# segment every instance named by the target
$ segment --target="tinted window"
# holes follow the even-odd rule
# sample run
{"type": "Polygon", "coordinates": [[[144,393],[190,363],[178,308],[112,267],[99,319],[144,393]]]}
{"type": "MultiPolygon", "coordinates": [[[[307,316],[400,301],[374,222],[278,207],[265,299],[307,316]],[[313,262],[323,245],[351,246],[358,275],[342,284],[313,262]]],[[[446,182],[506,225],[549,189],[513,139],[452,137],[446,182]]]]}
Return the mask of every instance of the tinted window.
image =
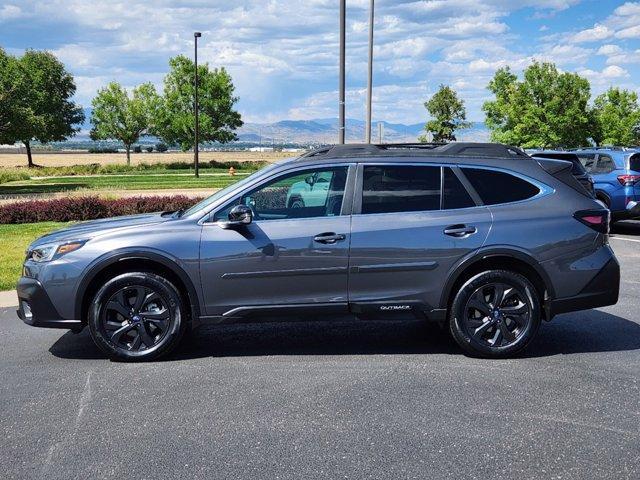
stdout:
{"type": "Polygon", "coordinates": [[[453,209],[471,207],[475,206],[475,202],[474,202],[465,188],[453,171],[448,167],[444,168],[443,191],[443,209],[453,209]]]}
{"type": "Polygon", "coordinates": [[[606,155],[600,154],[595,168],[591,170],[594,173],[608,173],[616,169],[615,164],[610,156],[606,155]]]}
{"type": "Polygon", "coordinates": [[[640,172],[640,154],[635,154],[630,157],[629,162],[629,169],[638,172],[640,172]]]}
{"type": "Polygon", "coordinates": [[[591,172],[594,166],[595,162],[595,154],[585,154],[581,153],[577,155],[579,159],[582,164],[587,172],[591,172]]]}
{"type": "Polygon", "coordinates": [[[254,212],[255,220],[271,220],[295,218],[305,218],[340,215],[344,194],[347,172],[347,167],[337,167],[308,170],[283,175],[244,194],[217,213],[214,220],[227,220],[229,211],[235,206],[241,204],[250,206],[254,212]]]}
{"type": "Polygon", "coordinates": [[[440,167],[424,166],[365,166],[363,174],[363,184],[362,213],[366,214],[411,211],[438,210],[440,206],[440,167]]]}
{"type": "Polygon", "coordinates": [[[490,205],[513,202],[527,199],[532,197],[539,193],[539,189],[530,183],[513,175],[499,171],[470,168],[465,168],[462,170],[485,204],[490,205]]]}

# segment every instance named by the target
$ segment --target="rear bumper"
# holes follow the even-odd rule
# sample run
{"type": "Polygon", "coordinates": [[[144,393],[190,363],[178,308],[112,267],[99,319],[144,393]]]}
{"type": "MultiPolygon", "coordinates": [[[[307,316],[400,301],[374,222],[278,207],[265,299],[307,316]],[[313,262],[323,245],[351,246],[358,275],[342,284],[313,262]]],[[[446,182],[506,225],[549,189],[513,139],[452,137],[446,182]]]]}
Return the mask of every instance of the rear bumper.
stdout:
{"type": "Polygon", "coordinates": [[[70,329],[75,330],[82,329],[82,322],[78,320],[69,320],[61,317],[54,306],[41,283],[36,279],[25,277],[21,277],[17,286],[17,294],[19,303],[17,313],[19,318],[29,325],[37,327],[70,329]]]}
{"type": "Polygon", "coordinates": [[[548,301],[546,306],[547,320],[558,314],[612,305],[617,303],[619,294],[620,276],[620,267],[617,259],[613,256],[587,285],[583,289],[579,294],[575,296],[555,299],[548,301]]]}

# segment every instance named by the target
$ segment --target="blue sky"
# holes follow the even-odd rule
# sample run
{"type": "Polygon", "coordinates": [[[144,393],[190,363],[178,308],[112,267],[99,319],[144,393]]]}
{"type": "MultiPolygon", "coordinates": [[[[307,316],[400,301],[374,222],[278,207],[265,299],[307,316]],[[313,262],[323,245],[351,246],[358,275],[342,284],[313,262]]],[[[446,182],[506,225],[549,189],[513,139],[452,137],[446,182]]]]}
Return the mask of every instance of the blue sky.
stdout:
{"type": "MultiPolygon", "coordinates": [[[[193,30],[203,31],[200,58],[214,66],[225,66],[232,73],[240,100],[238,107],[246,121],[269,122],[285,119],[306,119],[337,116],[338,0],[144,0],[113,1],[59,0],[40,1],[0,0],[0,46],[17,55],[29,48],[53,50],[76,77],[78,101],[88,107],[97,89],[113,79],[130,88],[147,80],[161,86],[169,57],[179,54],[192,55],[193,30]]],[[[481,104],[488,98],[487,83],[497,68],[508,64],[518,73],[535,59],[555,61],[562,70],[577,72],[591,80],[594,96],[614,84],[640,92],[640,2],[589,0],[435,0],[429,1],[377,0],[374,81],[374,119],[406,123],[422,122],[427,116],[422,104],[442,82],[455,87],[466,102],[470,120],[482,120],[481,104]]],[[[347,117],[363,119],[366,78],[368,0],[347,0],[347,117]]]]}

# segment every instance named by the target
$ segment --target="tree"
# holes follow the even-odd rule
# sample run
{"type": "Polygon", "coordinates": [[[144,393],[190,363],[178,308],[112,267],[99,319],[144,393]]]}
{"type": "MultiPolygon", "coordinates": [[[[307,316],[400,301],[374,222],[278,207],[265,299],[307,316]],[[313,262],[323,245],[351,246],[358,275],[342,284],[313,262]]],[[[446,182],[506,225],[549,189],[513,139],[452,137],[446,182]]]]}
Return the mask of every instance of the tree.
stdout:
{"type": "Polygon", "coordinates": [[[17,73],[17,62],[15,58],[6,54],[4,50],[0,48],[0,144],[5,143],[15,143],[15,141],[9,139],[9,133],[19,120],[20,116],[25,113],[24,110],[19,109],[17,102],[19,96],[17,92],[18,85],[16,81],[17,73]]]}
{"type": "Polygon", "coordinates": [[[92,102],[93,109],[91,121],[93,127],[91,131],[91,138],[95,140],[103,139],[113,139],[121,141],[125,145],[127,164],[130,164],[130,155],[132,145],[139,140],[140,136],[148,132],[152,126],[153,119],[156,111],[159,107],[160,100],[153,85],[149,83],[143,84],[134,89],[131,97],[126,90],[116,82],[112,82],[105,87],[99,90],[97,95],[92,102]]]}
{"type": "Polygon", "coordinates": [[[0,134],[3,143],[14,143],[20,141],[26,146],[29,167],[34,166],[30,143],[34,140],[44,143],[65,140],[79,131],[79,126],[84,120],[84,114],[80,106],[76,105],[71,99],[75,93],[76,88],[72,75],[67,72],[63,64],[50,52],[28,50],[21,58],[7,58],[3,51],[0,61],[3,65],[0,69],[0,120],[2,130],[0,134]]]}
{"type": "MultiPolygon", "coordinates": [[[[459,129],[470,128],[470,123],[466,121],[466,110],[464,105],[464,101],[458,98],[456,91],[445,85],[441,84],[438,91],[424,105],[432,119],[426,123],[425,130],[433,135],[433,142],[445,142],[456,141],[455,131],[459,129]]],[[[426,134],[418,138],[422,143],[427,141],[426,134]]]]}
{"type": "Polygon", "coordinates": [[[593,136],[598,145],[602,144],[627,146],[632,145],[638,145],[640,140],[638,129],[640,125],[640,110],[637,93],[616,87],[612,87],[606,92],[595,98],[593,112],[595,120],[594,125],[596,134],[593,136]]]}
{"type": "MultiPolygon", "coordinates": [[[[185,151],[194,147],[195,125],[194,105],[195,91],[195,63],[185,56],[178,56],[170,59],[170,71],[164,80],[164,94],[161,107],[157,111],[153,133],[170,145],[179,145],[185,151]]],[[[238,139],[233,131],[243,124],[240,114],[232,108],[239,98],[234,96],[234,87],[231,77],[224,68],[210,70],[209,65],[198,65],[199,91],[199,125],[200,141],[205,142],[215,141],[223,143],[238,139]]]]}
{"type": "Polygon", "coordinates": [[[487,88],[495,95],[495,100],[484,102],[483,109],[486,115],[486,124],[491,131],[492,141],[516,145],[527,148],[575,147],[587,145],[592,127],[592,118],[588,106],[590,95],[589,81],[576,74],[558,71],[554,64],[535,62],[524,71],[524,77],[521,82],[507,67],[497,71],[487,88]]]}

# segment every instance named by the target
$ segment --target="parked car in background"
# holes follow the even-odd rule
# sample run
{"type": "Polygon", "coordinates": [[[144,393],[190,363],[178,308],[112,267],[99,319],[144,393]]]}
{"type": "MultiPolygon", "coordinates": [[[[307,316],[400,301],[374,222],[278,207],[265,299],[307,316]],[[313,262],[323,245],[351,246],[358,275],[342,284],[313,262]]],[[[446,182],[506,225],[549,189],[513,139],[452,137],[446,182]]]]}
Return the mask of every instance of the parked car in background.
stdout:
{"type": "Polygon", "coordinates": [[[588,173],[576,153],[561,151],[544,150],[542,151],[537,151],[527,152],[534,158],[544,158],[562,160],[571,162],[573,166],[571,172],[573,175],[588,192],[593,195],[595,194],[593,177],[588,173]]]}
{"type": "Polygon", "coordinates": [[[205,322],[228,323],[299,317],[329,319],[350,314],[358,319],[419,320],[445,323],[455,340],[467,353],[487,357],[505,357],[521,351],[534,339],[541,323],[560,313],[615,304],[619,296],[620,267],[608,242],[609,211],[584,190],[570,172],[570,163],[545,158],[536,161],[518,149],[497,144],[458,143],[445,145],[344,145],[324,148],[269,166],[214,194],[186,211],[131,216],[77,224],[42,237],[29,245],[18,289],[20,319],[33,326],[80,330],[87,326],[94,341],[110,357],[127,360],[149,360],[166,354],[178,344],[184,332],[205,322]]]}
{"type": "Polygon", "coordinates": [[[619,148],[594,148],[592,149],[582,149],[574,151],[587,171],[594,178],[594,193],[597,199],[603,202],[612,213],[612,221],[640,217],[640,153],[637,149],[619,148]]]}

